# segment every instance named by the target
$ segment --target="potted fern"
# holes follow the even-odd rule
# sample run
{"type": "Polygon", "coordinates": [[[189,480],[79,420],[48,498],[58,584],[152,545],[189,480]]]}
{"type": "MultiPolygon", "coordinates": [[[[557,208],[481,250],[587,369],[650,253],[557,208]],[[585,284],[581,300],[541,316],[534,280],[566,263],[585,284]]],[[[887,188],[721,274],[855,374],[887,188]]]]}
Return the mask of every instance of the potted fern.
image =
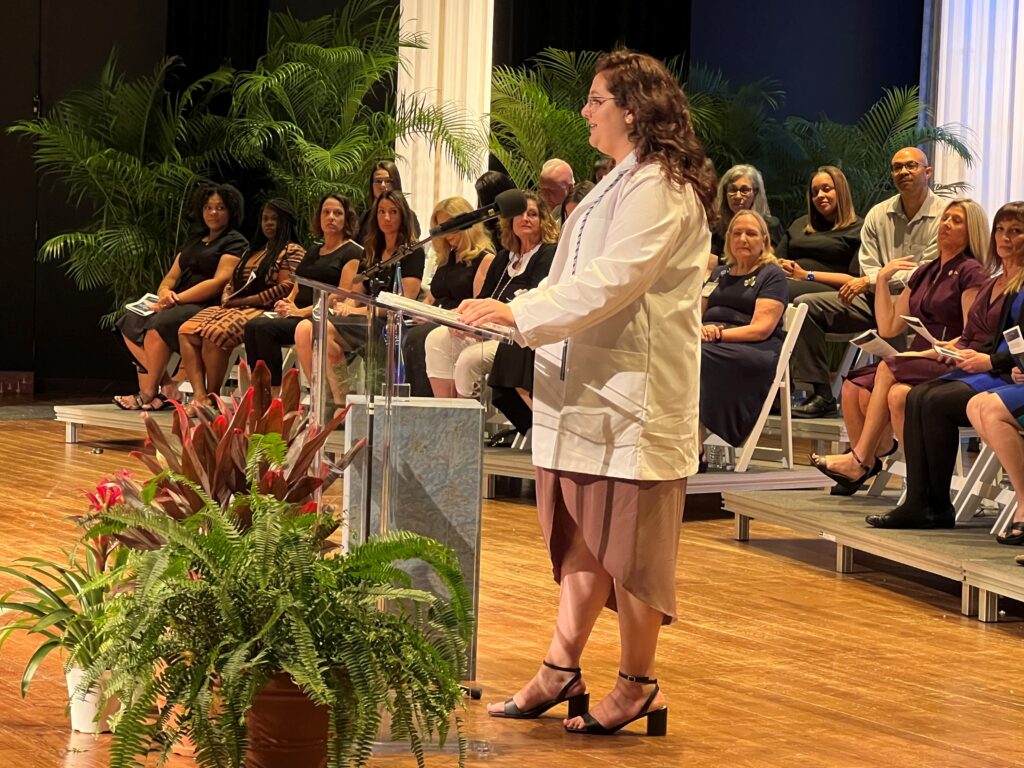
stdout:
{"type": "MultiPolygon", "coordinates": [[[[107,537],[98,537],[67,554],[65,560],[53,561],[36,557],[25,557],[0,568],[0,572],[17,580],[19,586],[0,596],[0,615],[9,620],[0,629],[0,651],[13,636],[22,633],[38,639],[39,643],[26,664],[21,681],[21,694],[24,698],[39,667],[52,652],[63,653],[72,730],[93,733],[109,730],[107,722],[110,708],[100,711],[102,675],[89,686],[81,686],[83,668],[96,663],[103,637],[100,625],[106,603],[119,582],[119,575],[126,561],[127,551],[113,546],[107,537]]],[[[122,501],[120,488],[116,482],[103,479],[92,492],[86,492],[93,513],[98,513],[122,501]]]]}
{"type": "Polygon", "coordinates": [[[421,765],[426,738],[447,738],[452,714],[461,701],[460,681],[470,629],[469,603],[455,554],[435,541],[403,531],[371,540],[343,554],[329,539],[340,523],[333,510],[312,498],[334,475],[311,462],[322,439],[345,418],[343,413],[322,429],[306,421],[297,404],[297,381],[285,378],[280,399],[269,399],[269,377],[259,364],[245,395],[219,404],[219,414],[202,413],[197,424],[178,410],[170,438],[152,420],[147,427],[161,459],[143,458],[157,473],[146,485],[121,477],[123,504],[95,513],[89,536],[110,536],[135,552],[125,573],[132,586],[105,604],[102,648],[82,681],[87,686],[111,670],[106,692],[123,702],[113,721],[112,767],[134,765],[138,756],[157,750],[162,761],[181,739],[191,739],[199,766],[344,766],[365,764],[384,712],[390,716],[393,737],[406,739],[421,765]],[[412,588],[397,563],[417,558],[433,568],[448,595],[444,599],[412,588]]]}

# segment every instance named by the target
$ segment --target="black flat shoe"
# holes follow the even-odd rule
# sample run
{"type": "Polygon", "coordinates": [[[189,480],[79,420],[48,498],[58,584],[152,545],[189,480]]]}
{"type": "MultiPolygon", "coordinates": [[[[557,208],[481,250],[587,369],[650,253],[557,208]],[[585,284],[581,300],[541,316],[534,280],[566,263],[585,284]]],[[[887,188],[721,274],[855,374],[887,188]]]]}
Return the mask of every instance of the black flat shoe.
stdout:
{"type": "Polygon", "coordinates": [[[838,414],[838,409],[836,401],[832,399],[827,399],[819,395],[814,395],[802,404],[793,408],[791,412],[794,418],[822,418],[834,416],[838,414]]]}
{"type": "Polygon", "coordinates": [[[587,712],[581,716],[584,722],[583,728],[572,728],[564,726],[567,733],[608,736],[612,735],[627,725],[641,719],[646,718],[647,736],[665,736],[667,732],[667,722],[668,710],[667,706],[651,711],[650,706],[660,689],[657,679],[628,675],[620,671],[619,676],[624,679],[642,685],[654,685],[654,689],[648,697],[638,715],[634,717],[610,726],[603,726],[587,712]]]}
{"type": "Polygon", "coordinates": [[[927,508],[915,509],[902,505],[886,513],[866,516],[865,520],[871,527],[893,529],[924,529],[951,528],[955,527],[955,517],[950,509],[938,514],[927,508]]]}
{"type": "Polygon", "coordinates": [[[1024,521],[1012,523],[1009,534],[1004,536],[1002,535],[997,535],[996,538],[997,543],[1006,545],[1015,546],[1024,545],[1024,521]]]}
{"type": "Polygon", "coordinates": [[[577,717],[585,714],[589,708],[589,693],[582,693],[571,696],[566,696],[568,691],[581,680],[581,671],[580,667],[568,668],[555,665],[545,660],[542,665],[554,670],[573,673],[572,677],[563,687],[555,698],[535,706],[527,710],[520,709],[515,703],[513,699],[506,700],[503,705],[503,712],[487,712],[490,717],[513,719],[535,719],[557,705],[563,702],[569,702],[569,717],[577,717]]]}

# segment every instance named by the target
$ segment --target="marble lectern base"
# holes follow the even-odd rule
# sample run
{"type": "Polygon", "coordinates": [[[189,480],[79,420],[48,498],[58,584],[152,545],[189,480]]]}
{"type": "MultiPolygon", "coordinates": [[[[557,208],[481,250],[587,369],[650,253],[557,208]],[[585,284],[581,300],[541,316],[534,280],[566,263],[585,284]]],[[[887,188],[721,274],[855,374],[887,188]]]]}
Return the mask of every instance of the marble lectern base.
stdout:
{"type": "MultiPolygon", "coordinates": [[[[476,400],[428,398],[406,398],[393,400],[392,417],[391,470],[389,485],[391,502],[386,524],[388,530],[405,529],[433,538],[451,547],[458,555],[475,617],[478,604],[480,528],[483,463],[483,432],[484,410],[476,400]]],[[[366,456],[346,469],[344,501],[351,523],[350,534],[353,541],[363,540],[366,518],[365,499],[366,456]]],[[[380,531],[380,501],[385,421],[380,415],[381,406],[379,400],[374,425],[369,522],[370,535],[380,531]]],[[[367,410],[365,396],[349,396],[352,408],[346,420],[345,443],[347,447],[367,434],[367,410]]],[[[417,587],[439,591],[425,566],[411,563],[407,567],[417,587]]],[[[475,679],[476,635],[475,630],[469,653],[468,679],[475,679]]]]}

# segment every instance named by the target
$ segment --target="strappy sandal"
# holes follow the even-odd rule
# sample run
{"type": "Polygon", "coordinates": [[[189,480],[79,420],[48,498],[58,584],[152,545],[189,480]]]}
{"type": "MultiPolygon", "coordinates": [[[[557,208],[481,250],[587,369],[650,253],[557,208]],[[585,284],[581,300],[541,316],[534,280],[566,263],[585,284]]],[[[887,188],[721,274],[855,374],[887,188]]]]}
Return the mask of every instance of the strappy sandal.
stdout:
{"type": "Polygon", "coordinates": [[[127,411],[135,411],[144,410],[145,405],[150,401],[145,400],[141,392],[130,395],[116,396],[112,398],[112,401],[119,409],[127,411]],[[129,405],[124,404],[121,400],[129,400],[129,405]]]}
{"type": "Polygon", "coordinates": [[[162,393],[158,392],[148,401],[140,409],[147,412],[154,412],[161,411],[173,408],[173,403],[165,396],[162,393]],[[157,405],[152,404],[157,401],[157,405]]]}
{"type": "Polygon", "coordinates": [[[1015,546],[1024,545],[1024,521],[1013,522],[1007,535],[996,535],[996,541],[1001,544],[1015,546]]]}
{"type": "Polygon", "coordinates": [[[646,700],[639,713],[635,716],[612,726],[603,726],[594,717],[588,713],[582,715],[584,726],[580,728],[572,728],[565,726],[566,732],[578,734],[607,736],[612,735],[627,725],[643,718],[647,718],[646,729],[647,736],[666,736],[667,730],[668,706],[663,706],[653,711],[649,709],[660,689],[657,679],[640,676],[628,675],[620,671],[618,675],[625,680],[642,685],[654,685],[654,689],[646,700]]]}
{"type": "Polygon", "coordinates": [[[827,463],[814,453],[809,454],[810,463],[823,474],[834,481],[838,487],[832,489],[831,495],[853,495],[866,481],[880,472],[882,468],[882,463],[880,459],[876,458],[873,465],[867,466],[855,451],[851,448],[850,452],[859,465],[865,470],[864,474],[858,478],[852,479],[828,467],[827,463]]]}
{"type": "Polygon", "coordinates": [[[879,454],[878,458],[885,458],[891,456],[896,453],[899,449],[899,442],[897,438],[893,437],[892,440],[892,445],[890,449],[885,453],[879,454]]]}
{"type": "Polygon", "coordinates": [[[570,668],[558,666],[544,660],[543,665],[553,670],[572,673],[572,677],[563,687],[555,698],[535,706],[527,710],[520,709],[511,698],[505,701],[501,712],[487,712],[492,717],[515,719],[535,719],[553,707],[563,702],[569,702],[569,718],[585,715],[589,707],[589,693],[584,692],[570,696],[566,696],[569,690],[582,679],[581,671],[579,667],[570,668]]]}

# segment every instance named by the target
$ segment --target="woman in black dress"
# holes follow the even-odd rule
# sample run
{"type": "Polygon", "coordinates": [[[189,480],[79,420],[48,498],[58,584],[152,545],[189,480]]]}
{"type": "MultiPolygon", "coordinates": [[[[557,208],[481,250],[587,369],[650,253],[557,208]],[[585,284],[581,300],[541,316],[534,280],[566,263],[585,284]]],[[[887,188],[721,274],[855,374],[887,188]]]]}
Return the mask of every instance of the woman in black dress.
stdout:
{"type": "Polygon", "coordinates": [[[757,419],[774,378],[783,339],[783,316],[787,301],[786,276],[776,263],[764,218],[754,211],[743,211],[734,216],[726,233],[725,250],[726,265],[715,269],[706,285],[702,321],[700,420],[703,426],[733,446],[738,446],[747,438],[757,419]]]}
{"type": "MultiPolygon", "coordinates": [[[[322,239],[322,244],[307,251],[295,271],[294,275],[350,290],[363,253],[363,249],[351,239],[355,233],[358,221],[352,202],[341,193],[330,193],[321,200],[311,227],[317,238],[322,239]]],[[[293,344],[296,329],[302,320],[311,316],[314,298],[313,289],[296,283],[288,296],[275,304],[272,317],[263,316],[252,319],[245,325],[245,338],[247,361],[254,366],[257,360],[263,360],[270,370],[272,385],[280,385],[282,372],[282,347],[293,344]]]]}
{"type": "Polygon", "coordinates": [[[790,279],[788,287],[790,301],[803,294],[836,290],[859,274],[858,255],[861,241],[860,234],[863,221],[855,212],[848,181],[842,171],[834,166],[821,166],[810,178],[806,192],[807,213],[794,221],[775,250],[780,265],[790,279]]]}
{"type": "MultiPolygon", "coordinates": [[[[470,228],[432,239],[432,247],[437,265],[424,303],[451,310],[455,309],[463,300],[476,297],[481,289],[494,255],[492,243],[484,224],[478,222],[470,228]]],[[[413,396],[430,397],[432,392],[426,370],[424,343],[427,336],[436,324],[424,323],[407,329],[403,335],[402,348],[406,379],[413,396]]],[[[431,217],[431,228],[442,225],[453,217],[473,211],[471,204],[462,197],[450,197],[441,201],[436,205],[431,217]]]]}
{"type": "Polygon", "coordinates": [[[230,184],[200,186],[193,199],[194,216],[205,224],[205,232],[191,237],[175,257],[171,267],[157,289],[158,301],[150,306],[154,313],[145,317],[128,311],[117,321],[116,326],[135,361],[138,374],[139,390],[137,394],[114,397],[114,403],[124,410],[159,410],[169,405],[162,388],[170,383],[166,373],[166,367],[172,353],[179,350],[178,331],[181,325],[206,307],[217,303],[239,260],[248,251],[248,240],[237,231],[243,217],[243,199],[241,193],[230,184]]]}
{"type": "MultiPolygon", "coordinates": [[[[378,197],[371,209],[369,231],[363,243],[363,259],[355,269],[362,272],[394,256],[397,249],[413,241],[413,215],[402,192],[387,191],[378,197]]],[[[342,404],[349,389],[347,357],[364,349],[368,342],[367,305],[345,300],[334,304],[327,335],[327,357],[332,370],[328,382],[336,404],[342,404]]],[[[382,290],[399,293],[412,300],[419,296],[425,263],[425,254],[422,248],[417,248],[398,263],[378,273],[372,283],[356,277],[351,290],[373,296],[382,290]]],[[[307,374],[311,372],[313,333],[313,322],[307,318],[296,326],[294,339],[297,354],[307,374]]],[[[373,333],[378,333],[379,325],[375,325],[373,333]]]]}

